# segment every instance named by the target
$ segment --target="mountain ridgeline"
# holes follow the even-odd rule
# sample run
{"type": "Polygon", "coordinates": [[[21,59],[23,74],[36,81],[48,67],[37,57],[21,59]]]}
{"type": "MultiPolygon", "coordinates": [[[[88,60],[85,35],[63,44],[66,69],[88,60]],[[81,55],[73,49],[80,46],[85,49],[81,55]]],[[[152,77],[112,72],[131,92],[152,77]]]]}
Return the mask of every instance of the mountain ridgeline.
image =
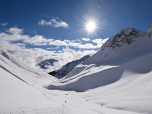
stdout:
{"type": "Polygon", "coordinates": [[[48,59],[46,60],[45,60],[37,64],[37,66],[38,66],[42,69],[49,69],[49,66],[53,66],[54,62],[58,62],[58,60],[52,59],[48,59]]]}
{"type": "Polygon", "coordinates": [[[51,75],[59,79],[63,78],[65,76],[77,65],[84,61],[90,57],[91,56],[87,55],[78,60],[73,61],[68,63],[58,70],[53,71],[49,73],[51,75]]]}

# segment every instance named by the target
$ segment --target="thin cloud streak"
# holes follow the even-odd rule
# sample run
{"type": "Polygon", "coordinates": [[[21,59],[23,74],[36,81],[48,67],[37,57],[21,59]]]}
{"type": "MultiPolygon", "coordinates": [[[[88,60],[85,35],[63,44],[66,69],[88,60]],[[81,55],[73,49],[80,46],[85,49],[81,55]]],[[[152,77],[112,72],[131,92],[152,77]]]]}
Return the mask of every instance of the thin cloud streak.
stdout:
{"type": "Polygon", "coordinates": [[[1,26],[5,26],[9,24],[8,22],[4,23],[0,23],[1,26]]]}
{"type": "Polygon", "coordinates": [[[52,19],[49,21],[42,20],[37,23],[42,26],[47,25],[54,27],[59,27],[68,28],[69,26],[67,23],[60,20],[58,22],[56,19],[52,19]]]}
{"type": "Polygon", "coordinates": [[[83,41],[90,41],[90,39],[88,38],[82,38],[83,41]]]}

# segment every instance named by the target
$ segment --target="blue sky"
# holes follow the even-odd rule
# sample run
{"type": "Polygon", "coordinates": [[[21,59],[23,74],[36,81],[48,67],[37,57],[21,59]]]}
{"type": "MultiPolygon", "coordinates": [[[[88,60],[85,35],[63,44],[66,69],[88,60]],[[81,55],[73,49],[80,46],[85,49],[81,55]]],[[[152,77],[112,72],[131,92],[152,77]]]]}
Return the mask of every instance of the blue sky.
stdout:
{"type": "Polygon", "coordinates": [[[50,58],[62,59],[67,61],[67,62],[72,60],[77,59],[87,54],[93,55],[98,50],[106,40],[120,30],[125,28],[132,27],[139,30],[145,31],[152,22],[152,6],[151,8],[152,0],[1,0],[0,3],[0,47],[3,49],[12,53],[21,59],[26,60],[24,61],[33,65],[43,60],[50,58]],[[96,30],[93,32],[89,32],[86,28],[86,24],[92,19],[96,24],[96,30]]]}

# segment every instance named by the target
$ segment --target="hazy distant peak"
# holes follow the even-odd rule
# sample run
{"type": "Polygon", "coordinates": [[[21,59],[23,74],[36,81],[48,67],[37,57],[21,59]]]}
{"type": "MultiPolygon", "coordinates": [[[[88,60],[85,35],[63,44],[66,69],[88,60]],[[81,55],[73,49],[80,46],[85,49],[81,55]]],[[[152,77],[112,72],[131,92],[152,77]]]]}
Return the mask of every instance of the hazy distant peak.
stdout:
{"type": "Polygon", "coordinates": [[[37,66],[38,66],[43,69],[48,69],[50,67],[48,66],[53,66],[54,62],[58,62],[58,60],[52,59],[49,59],[45,60],[37,64],[37,66]]]}
{"type": "Polygon", "coordinates": [[[149,26],[147,31],[150,32],[152,32],[152,24],[149,25],[151,26],[149,26]]]}

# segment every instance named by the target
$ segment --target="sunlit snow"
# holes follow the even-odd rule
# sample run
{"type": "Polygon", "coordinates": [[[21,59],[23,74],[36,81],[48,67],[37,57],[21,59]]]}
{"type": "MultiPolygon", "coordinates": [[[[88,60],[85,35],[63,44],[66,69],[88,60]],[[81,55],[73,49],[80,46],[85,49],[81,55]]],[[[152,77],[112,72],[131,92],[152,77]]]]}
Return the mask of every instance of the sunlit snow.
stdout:
{"type": "Polygon", "coordinates": [[[151,25],[147,31],[140,31],[133,28],[129,28],[121,30],[116,34],[109,38],[109,40],[102,46],[98,52],[85,61],[78,65],[69,73],[63,78],[59,80],[56,78],[38,69],[31,67],[13,55],[6,51],[0,50],[0,112],[5,114],[9,113],[30,114],[74,114],[137,114],[141,113],[150,114],[152,113],[152,90],[152,49],[152,40],[151,25]]]}

